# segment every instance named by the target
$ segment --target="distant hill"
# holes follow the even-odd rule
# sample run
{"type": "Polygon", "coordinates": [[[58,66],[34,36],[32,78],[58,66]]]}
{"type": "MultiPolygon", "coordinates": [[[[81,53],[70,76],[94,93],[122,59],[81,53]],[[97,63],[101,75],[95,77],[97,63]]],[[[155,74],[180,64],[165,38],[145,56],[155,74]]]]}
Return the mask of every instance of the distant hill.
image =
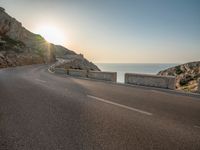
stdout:
{"type": "Polygon", "coordinates": [[[200,80],[200,61],[196,61],[198,62],[192,62],[176,66],[159,72],[158,75],[169,76],[175,76],[176,78],[176,87],[177,89],[186,91],[195,92],[197,91],[198,83],[199,78],[200,80]]]}
{"type": "Polygon", "coordinates": [[[67,61],[64,62],[68,62],[75,61],[76,59],[76,64],[71,63],[69,67],[71,68],[75,68],[93,70],[99,70],[98,67],[84,58],[83,55],[79,55],[72,51],[64,47],[59,45],[55,45],[51,43],[48,43],[41,35],[35,34],[31,32],[24,28],[20,22],[19,22],[14,18],[8,15],[5,11],[5,9],[0,7],[0,68],[19,66],[26,65],[36,64],[49,63],[55,62],[57,58],[61,58],[67,61]]]}

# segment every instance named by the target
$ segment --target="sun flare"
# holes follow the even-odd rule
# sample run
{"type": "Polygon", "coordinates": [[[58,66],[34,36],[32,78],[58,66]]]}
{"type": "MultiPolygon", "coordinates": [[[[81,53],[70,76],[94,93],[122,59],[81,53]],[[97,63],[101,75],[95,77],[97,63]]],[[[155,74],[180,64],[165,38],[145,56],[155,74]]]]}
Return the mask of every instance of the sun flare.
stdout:
{"type": "Polygon", "coordinates": [[[36,29],[36,33],[39,34],[45,38],[48,42],[59,45],[65,45],[66,41],[66,37],[62,31],[58,28],[54,26],[46,25],[42,26],[41,26],[36,29]]]}

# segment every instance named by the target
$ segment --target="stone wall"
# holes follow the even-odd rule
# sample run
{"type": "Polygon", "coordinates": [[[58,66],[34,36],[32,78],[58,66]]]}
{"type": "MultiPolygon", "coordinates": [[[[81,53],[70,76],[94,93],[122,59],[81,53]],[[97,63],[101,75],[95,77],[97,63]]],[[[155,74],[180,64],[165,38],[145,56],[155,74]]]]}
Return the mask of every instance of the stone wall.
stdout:
{"type": "Polygon", "coordinates": [[[169,89],[175,89],[175,77],[163,76],[154,75],[138,74],[130,73],[126,73],[125,76],[125,83],[127,84],[131,84],[145,86],[155,87],[169,89]]]}

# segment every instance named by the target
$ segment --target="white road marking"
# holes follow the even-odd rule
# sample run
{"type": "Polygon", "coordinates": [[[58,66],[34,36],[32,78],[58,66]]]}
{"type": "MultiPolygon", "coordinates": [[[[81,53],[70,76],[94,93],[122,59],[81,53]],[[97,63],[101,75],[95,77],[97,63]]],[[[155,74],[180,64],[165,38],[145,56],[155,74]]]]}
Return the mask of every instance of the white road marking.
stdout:
{"type": "Polygon", "coordinates": [[[40,82],[45,83],[46,81],[38,79],[34,79],[40,82]]]}
{"type": "Polygon", "coordinates": [[[200,126],[194,125],[195,128],[199,128],[200,130],[200,126]]]}
{"type": "Polygon", "coordinates": [[[117,106],[123,108],[133,111],[143,114],[151,116],[153,114],[139,109],[138,109],[124,105],[109,101],[101,98],[90,95],[88,95],[86,96],[96,100],[109,104],[117,106]]]}
{"type": "Polygon", "coordinates": [[[53,74],[54,72],[49,69],[48,70],[49,72],[53,74]]]}

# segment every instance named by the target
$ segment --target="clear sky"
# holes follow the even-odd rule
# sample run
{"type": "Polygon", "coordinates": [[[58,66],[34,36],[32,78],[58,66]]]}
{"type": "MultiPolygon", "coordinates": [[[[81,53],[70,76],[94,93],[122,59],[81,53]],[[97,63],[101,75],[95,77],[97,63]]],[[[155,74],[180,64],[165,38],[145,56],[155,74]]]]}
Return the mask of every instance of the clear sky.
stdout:
{"type": "Polygon", "coordinates": [[[0,0],[0,6],[5,8],[7,12],[21,22],[28,29],[34,32],[45,34],[46,30],[43,28],[47,28],[51,27],[56,28],[52,33],[59,38],[54,42],[58,42],[68,48],[74,50],[78,53],[82,53],[87,58],[94,62],[121,63],[181,63],[200,60],[200,0],[0,0]]]}

